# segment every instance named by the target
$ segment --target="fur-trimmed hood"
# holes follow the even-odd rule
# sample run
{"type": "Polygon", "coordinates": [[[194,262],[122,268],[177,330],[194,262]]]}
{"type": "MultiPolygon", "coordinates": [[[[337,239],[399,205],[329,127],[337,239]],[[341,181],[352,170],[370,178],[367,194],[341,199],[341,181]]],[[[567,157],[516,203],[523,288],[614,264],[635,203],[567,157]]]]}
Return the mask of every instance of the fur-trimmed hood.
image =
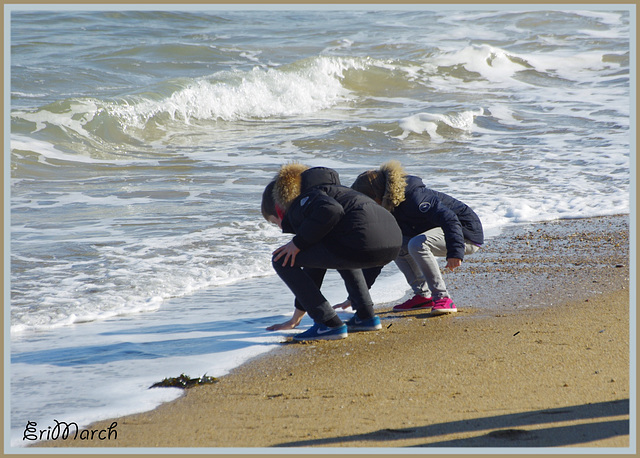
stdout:
{"type": "Polygon", "coordinates": [[[391,212],[405,200],[405,189],[407,184],[406,177],[407,175],[399,161],[393,160],[383,164],[380,168],[380,172],[384,174],[385,178],[385,190],[382,199],[382,206],[386,209],[391,212]]]}
{"type": "Polygon", "coordinates": [[[301,174],[310,167],[299,163],[290,163],[282,166],[275,178],[275,185],[273,189],[273,195],[276,205],[286,211],[293,200],[301,194],[301,174]]]}
{"type": "Polygon", "coordinates": [[[281,167],[275,179],[275,185],[273,191],[273,195],[275,203],[286,212],[293,201],[301,194],[313,187],[323,185],[340,185],[340,181],[337,172],[329,168],[323,167],[319,167],[309,168],[308,166],[298,163],[289,163],[281,167]]]}

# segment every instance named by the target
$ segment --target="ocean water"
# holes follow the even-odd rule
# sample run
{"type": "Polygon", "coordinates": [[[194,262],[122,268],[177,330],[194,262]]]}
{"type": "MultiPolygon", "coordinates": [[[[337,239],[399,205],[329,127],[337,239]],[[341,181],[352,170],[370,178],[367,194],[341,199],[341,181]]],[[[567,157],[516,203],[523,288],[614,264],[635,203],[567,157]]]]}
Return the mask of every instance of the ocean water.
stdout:
{"type": "MultiPolygon", "coordinates": [[[[93,9],[5,6],[10,79],[10,155],[4,155],[10,187],[4,245],[10,249],[10,272],[5,279],[7,426],[12,448],[30,444],[23,436],[28,421],[45,430],[57,420],[85,425],[96,420],[147,410],[182,394],[179,389],[147,389],[152,383],[181,374],[221,376],[250,358],[277,347],[289,333],[268,333],[264,328],[291,315],[293,299],[271,270],[269,253],[290,239],[260,217],[260,195],[281,164],[291,161],[334,167],[347,186],[363,171],[395,158],[432,188],[451,194],[476,209],[490,239],[508,225],[557,219],[629,213],[631,180],[630,166],[633,68],[635,64],[635,6],[536,7],[405,6],[239,8],[208,6],[192,8],[177,6],[93,9]]],[[[371,292],[378,305],[403,298],[409,289],[392,264],[371,292]]],[[[330,301],[341,302],[346,296],[338,276],[329,274],[324,290],[330,301]]]]}

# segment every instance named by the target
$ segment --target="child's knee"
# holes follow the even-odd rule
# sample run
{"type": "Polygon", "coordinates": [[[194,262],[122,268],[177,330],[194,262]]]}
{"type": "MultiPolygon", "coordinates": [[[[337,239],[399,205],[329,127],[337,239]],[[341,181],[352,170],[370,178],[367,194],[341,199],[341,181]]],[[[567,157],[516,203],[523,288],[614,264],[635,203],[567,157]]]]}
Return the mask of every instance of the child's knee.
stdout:
{"type": "Polygon", "coordinates": [[[413,255],[414,254],[420,249],[422,244],[418,242],[417,243],[417,238],[413,237],[415,238],[410,239],[406,246],[406,250],[409,255],[413,255]]]}
{"type": "Polygon", "coordinates": [[[480,248],[480,247],[472,243],[468,242],[466,242],[465,245],[465,255],[469,255],[477,252],[480,248]]]}
{"type": "Polygon", "coordinates": [[[417,254],[424,253],[425,250],[429,250],[430,248],[428,245],[427,241],[424,236],[420,235],[413,238],[408,242],[407,246],[407,250],[409,254],[413,256],[417,254]]]}
{"type": "Polygon", "coordinates": [[[284,258],[281,258],[276,261],[274,256],[271,261],[271,262],[273,269],[277,272],[281,272],[283,271],[287,268],[283,266],[284,258]]]}

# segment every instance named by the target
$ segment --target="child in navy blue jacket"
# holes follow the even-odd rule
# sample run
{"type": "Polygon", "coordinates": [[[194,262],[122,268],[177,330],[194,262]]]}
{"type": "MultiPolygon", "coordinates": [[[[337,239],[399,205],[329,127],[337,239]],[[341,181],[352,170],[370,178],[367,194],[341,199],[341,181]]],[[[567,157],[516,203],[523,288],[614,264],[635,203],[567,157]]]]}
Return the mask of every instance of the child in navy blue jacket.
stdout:
{"type": "Polygon", "coordinates": [[[294,294],[296,298],[294,316],[288,322],[268,328],[273,330],[295,328],[306,311],[314,321],[314,326],[308,330],[295,336],[293,340],[339,339],[347,336],[347,331],[363,331],[381,329],[381,324],[373,309],[373,305],[362,269],[382,266],[397,258],[402,242],[402,234],[393,216],[366,196],[340,184],[337,172],[331,169],[322,167],[309,168],[298,163],[283,165],[276,177],[265,189],[262,199],[262,214],[265,219],[279,226],[286,233],[295,234],[291,241],[274,251],[272,263],[276,272],[294,294]],[[320,288],[327,269],[336,269],[343,279],[356,314],[345,325],[322,294],[320,288]]]}
{"type": "Polygon", "coordinates": [[[446,257],[447,262],[446,267],[452,270],[461,265],[464,256],[476,252],[484,241],[483,228],[480,220],[473,210],[463,203],[443,193],[427,188],[420,178],[406,174],[398,161],[391,161],[382,165],[379,170],[370,170],[358,176],[351,188],[367,195],[393,214],[403,233],[403,245],[399,256],[395,261],[412,288],[414,296],[406,302],[395,306],[394,310],[399,311],[423,308],[431,308],[433,314],[444,314],[456,312],[457,308],[450,297],[440,271],[436,256],[446,257]]]}

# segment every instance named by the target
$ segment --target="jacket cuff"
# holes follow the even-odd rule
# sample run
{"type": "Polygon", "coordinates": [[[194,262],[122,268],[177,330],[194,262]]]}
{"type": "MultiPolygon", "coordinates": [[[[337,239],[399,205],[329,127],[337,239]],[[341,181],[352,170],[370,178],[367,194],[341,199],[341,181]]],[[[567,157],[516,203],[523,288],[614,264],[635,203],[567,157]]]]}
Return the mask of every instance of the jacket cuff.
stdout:
{"type": "Polygon", "coordinates": [[[298,249],[303,250],[310,246],[310,244],[306,242],[303,238],[298,235],[295,235],[292,240],[298,249]]]}

